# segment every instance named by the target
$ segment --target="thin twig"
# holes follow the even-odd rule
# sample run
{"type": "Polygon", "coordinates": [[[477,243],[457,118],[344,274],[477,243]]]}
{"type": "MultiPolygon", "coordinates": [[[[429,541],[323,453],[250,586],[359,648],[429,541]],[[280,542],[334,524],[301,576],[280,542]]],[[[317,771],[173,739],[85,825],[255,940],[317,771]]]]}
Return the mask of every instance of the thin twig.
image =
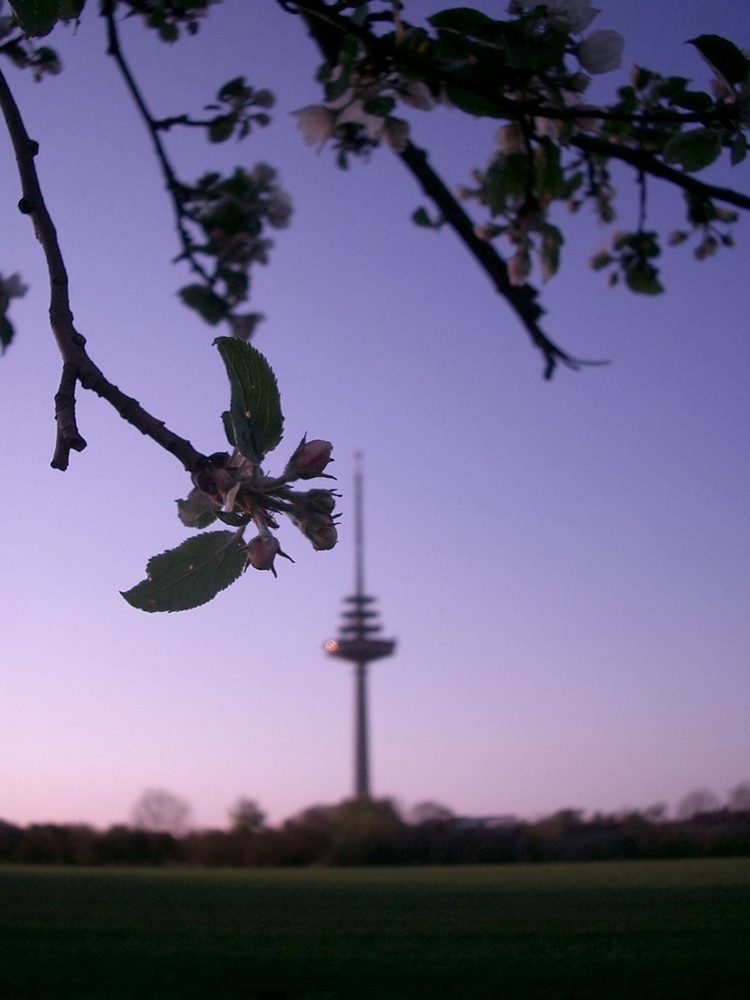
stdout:
{"type": "Polygon", "coordinates": [[[181,193],[184,189],[172,167],[159,133],[168,130],[173,124],[196,125],[201,124],[184,116],[159,120],[152,115],[138,86],[122,51],[114,11],[115,3],[111,0],[107,0],[102,6],[102,15],[107,23],[108,43],[107,53],[113,58],[141,116],[149,134],[172,202],[176,229],[183,248],[182,257],[188,260],[192,269],[209,285],[213,284],[212,279],[197,259],[193,251],[193,242],[185,223],[187,216],[183,208],[181,193]]]}

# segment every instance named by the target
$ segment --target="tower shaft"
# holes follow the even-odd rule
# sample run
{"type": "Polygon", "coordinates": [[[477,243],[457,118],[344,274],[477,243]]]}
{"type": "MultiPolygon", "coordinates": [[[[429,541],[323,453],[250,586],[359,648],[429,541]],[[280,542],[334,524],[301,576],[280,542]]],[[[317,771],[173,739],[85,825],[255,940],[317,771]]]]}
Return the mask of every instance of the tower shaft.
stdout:
{"type": "Polygon", "coordinates": [[[395,641],[378,637],[381,629],[374,606],[375,599],[364,592],[364,557],[362,505],[362,477],[359,456],[357,456],[354,487],[355,501],[355,592],[344,600],[349,607],[344,613],[339,639],[326,641],[325,649],[332,656],[351,662],[354,667],[355,692],[354,717],[354,793],[356,798],[370,798],[369,744],[367,690],[367,666],[371,661],[392,655],[395,648],[395,641]]]}
{"type": "Polygon", "coordinates": [[[355,663],[355,779],[354,786],[356,798],[369,798],[370,794],[369,779],[369,754],[367,704],[367,664],[363,662],[355,663]]]}

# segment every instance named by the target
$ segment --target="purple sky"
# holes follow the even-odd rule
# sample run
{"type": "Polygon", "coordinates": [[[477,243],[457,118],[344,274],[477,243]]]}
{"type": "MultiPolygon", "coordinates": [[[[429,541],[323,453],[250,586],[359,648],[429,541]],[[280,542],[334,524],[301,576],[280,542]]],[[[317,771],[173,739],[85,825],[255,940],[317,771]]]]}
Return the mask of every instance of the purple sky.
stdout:
{"type": "MultiPolygon", "coordinates": [[[[340,801],[352,788],[352,683],[348,667],[322,653],[353,583],[352,454],[365,454],[366,579],[398,655],[374,666],[370,688],[373,791],[407,806],[433,798],[464,814],[512,813],[531,818],[565,807],[608,811],[676,802],[691,789],[707,786],[721,796],[750,775],[750,535],[748,219],[737,225],[737,247],[699,265],[684,245],[662,259],[667,294],[654,299],[607,287],[586,263],[606,236],[588,216],[569,220],[562,273],[544,290],[549,335],[578,357],[610,359],[611,365],[541,380],[541,362],[518,323],[449,232],[420,231],[408,219],[423,198],[396,158],[386,149],[342,174],[329,151],[306,148],[290,111],[319,99],[313,78],[317,55],[296,21],[271,2],[225,0],[194,39],[169,49],[127,24],[122,39],[157,115],[201,110],[224,81],[239,73],[278,96],[273,125],[240,144],[209,147],[194,134],[170,137],[169,147],[183,176],[264,160],[276,166],[296,206],[291,228],[278,234],[270,266],[255,278],[252,307],[268,315],[255,340],[278,375],[286,421],[286,436],[268,468],[278,471],[303,434],[333,440],[344,514],[339,548],[316,554],[290,524],[282,526],[281,543],[297,563],[281,565],[278,579],[252,571],[207,607],[179,615],[147,615],[130,608],[118,594],[141,580],[148,557],[186,538],[173,502],[191,486],[179,463],[138,434],[91,394],[79,391],[79,423],[89,446],[64,475],[50,469],[59,360],[47,326],[43,260],[27,219],[17,213],[18,183],[7,137],[0,137],[0,273],[19,271],[32,290],[11,308],[18,340],[0,361],[2,510],[0,598],[3,694],[0,700],[0,818],[15,822],[124,822],[144,788],[163,787],[191,802],[195,826],[223,825],[238,796],[256,797],[274,823],[313,803],[340,801]]],[[[104,50],[103,27],[91,10],[78,31],[52,35],[67,65],[63,75],[38,85],[10,71],[30,133],[42,143],[37,166],[67,261],[75,320],[107,376],[205,453],[225,447],[219,416],[229,400],[226,377],[208,329],[177,301],[187,274],[169,263],[178,245],[150,144],[104,50]]],[[[624,67],[598,84],[610,94],[634,61],[705,82],[709,72],[685,40],[712,31],[750,46],[750,9],[732,0],[705,3],[604,0],[596,27],[619,29],[627,38],[624,67]]],[[[414,135],[452,186],[487,161],[495,126],[444,110],[413,117],[414,135]]],[[[668,232],[680,224],[681,198],[652,184],[653,221],[668,232]]],[[[634,183],[619,175],[623,228],[637,220],[634,183]]],[[[720,182],[747,190],[747,163],[715,171],[720,182]]],[[[410,0],[406,8],[427,15],[440,5],[410,0]]],[[[503,3],[475,4],[500,15],[503,3]]]]}

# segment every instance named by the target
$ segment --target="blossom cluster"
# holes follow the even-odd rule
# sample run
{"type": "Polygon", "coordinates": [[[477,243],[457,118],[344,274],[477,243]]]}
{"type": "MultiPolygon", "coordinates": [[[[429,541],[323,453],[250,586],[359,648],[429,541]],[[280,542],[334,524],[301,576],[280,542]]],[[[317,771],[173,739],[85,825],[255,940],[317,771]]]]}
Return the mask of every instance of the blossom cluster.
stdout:
{"type": "Polygon", "coordinates": [[[308,440],[304,437],[288,461],[281,477],[275,478],[265,475],[236,450],[231,454],[221,452],[210,456],[208,463],[193,475],[194,489],[187,501],[180,501],[180,516],[184,523],[194,527],[203,527],[215,518],[240,528],[252,523],[259,533],[244,546],[248,566],[261,570],[269,570],[276,576],[275,557],[289,558],[272,532],[279,529],[278,514],[284,514],[303,533],[317,551],[331,550],[336,544],[338,537],[334,509],[338,494],[332,489],[296,490],[289,485],[296,481],[317,478],[334,478],[324,471],[331,461],[332,443],[320,439],[308,440]]]}

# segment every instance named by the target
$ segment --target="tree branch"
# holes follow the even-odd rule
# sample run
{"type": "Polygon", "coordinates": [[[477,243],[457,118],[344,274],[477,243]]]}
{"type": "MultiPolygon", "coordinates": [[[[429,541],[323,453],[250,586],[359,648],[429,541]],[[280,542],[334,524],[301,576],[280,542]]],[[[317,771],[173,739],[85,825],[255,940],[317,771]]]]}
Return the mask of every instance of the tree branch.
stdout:
{"type": "Polygon", "coordinates": [[[655,124],[701,124],[705,126],[737,126],[741,111],[737,104],[717,104],[708,111],[670,111],[664,110],[636,113],[620,112],[594,106],[553,106],[534,100],[510,98],[496,91],[474,85],[471,81],[422,57],[417,51],[398,46],[399,32],[395,32],[396,44],[392,45],[371,32],[366,26],[360,25],[328,6],[321,0],[298,0],[292,9],[282,0],[276,0],[286,12],[301,14],[315,38],[319,33],[326,44],[320,46],[327,61],[335,63],[341,39],[347,36],[356,38],[373,58],[396,69],[400,65],[419,74],[422,79],[452,85],[494,103],[502,116],[512,120],[537,117],[573,122],[582,118],[644,126],[655,124]]]}
{"type": "Polygon", "coordinates": [[[82,451],[87,445],[77,428],[75,413],[75,385],[77,381],[109,402],[124,419],[179,459],[187,471],[193,472],[209,461],[187,441],[175,434],[107,379],[85,351],[85,339],[75,328],[69,302],[68,277],[55,228],[42,196],[34,161],[39,146],[28,135],[17,105],[4,76],[0,70],[0,105],[14,149],[22,190],[19,210],[30,217],[46,258],[50,287],[50,325],[63,361],[62,379],[55,400],[57,435],[52,467],[63,471],[67,468],[70,450],[82,451]]]}
{"type": "Polygon", "coordinates": [[[706,183],[692,175],[670,167],[646,151],[632,148],[580,133],[571,138],[571,144],[582,151],[621,160],[652,176],[667,180],[679,187],[702,198],[719,200],[746,210],[750,210],[750,197],[734,190],[706,183]]]}
{"type": "Polygon", "coordinates": [[[504,297],[518,316],[534,344],[542,353],[546,360],[544,376],[550,379],[558,362],[576,370],[585,365],[607,363],[584,361],[573,358],[550,340],[544,333],[537,322],[543,314],[543,310],[536,301],[536,291],[531,285],[514,286],[510,280],[506,263],[499,255],[491,244],[476,235],[473,223],[443,182],[430,166],[425,152],[408,142],[405,150],[398,155],[417,180],[425,194],[432,199],[444,219],[453,229],[493,283],[498,293],[504,297]]]}
{"type": "MultiPolygon", "coordinates": [[[[577,360],[550,341],[537,323],[544,312],[536,301],[537,292],[531,285],[515,286],[511,283],[506,264],[491,244],[476,235],[473,222],[428,162],[426,153],[408,141],[405,149],[397,155],[417,180],[425,194],[433,201],[445,221],[450,225],[490,279],[498,293],[505,298],[520,320],[534,344],[545,358],[544,378],[551,378],[559,362],[576,371],[584,365],[607,363],[577,360]]],[[[329,13],[318,0],[308,1],[297,6],[323,56],[329,61],[334,57],[335,37],[339,37],[348,22],[342,18],[330,19],[329,13]]]]}
{"type": "Polygon", "coordinates": [[[193,251],[193,242],[185,224],[186,215],[180,195],[182,186],[172,166],[158,132],[168,130],[173,124],[193,125],[204,124],[188,120],[186,116],[165,119],[160,121],[154,118],[149,109],[125,58],[120,44],[114,12],[114,0],[107,0],[102,6],[102,15],[107,23],[108,45],[107,52],[114,60],[150,135],[156,156],[161,168],[167,190],[172,201],[176,229],[183,248],[183,257],[189,261],[190,267],[209,285],[213,285],[209,275],[197,259],[193,251]]]}

